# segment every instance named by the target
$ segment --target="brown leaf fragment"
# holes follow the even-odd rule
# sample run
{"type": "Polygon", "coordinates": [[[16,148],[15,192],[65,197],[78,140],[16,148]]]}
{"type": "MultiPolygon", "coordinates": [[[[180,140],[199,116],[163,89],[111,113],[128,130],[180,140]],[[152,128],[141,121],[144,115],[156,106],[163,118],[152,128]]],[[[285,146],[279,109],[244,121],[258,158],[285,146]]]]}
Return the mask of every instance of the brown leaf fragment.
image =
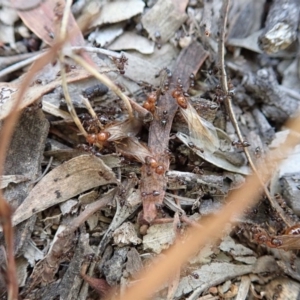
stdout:
{"type": "MultiPolygon", "coordinates": [[[[12,3],[15,8],[16,8],[19,15],[22,20],[31,31],[32,31],[46,43],[52,45],[54,42],[54,35],[57,34],[56,29],[58,24],[56,24],[57,20],[57,13],[63,12],[65,1],[61,0],[55,1],[48,0],[40,1],[33,1],[13,0],[12,3]]],[[[69,32],[73,32],[71,39],[71,44],[75,46],[76,45],[84,45],[84,40],[81,32],[72,14],[69,15],[67,29],[69,32]]]]}
{"type": "Polygon", "coordinates": [[[157,36],[159,32],[160,37],[160,41],[164,43],[170,39],[174,34],[177,29],[186,21],[187,17],[185,13],[186,6],[188,2],[187,0],[181,1],[163,0],[159,0],[142,18],[142,23],[144,27],[148,32],[151,39],[155,41],[157,36]]]}
{"type": "Polygon", "coordinates": [[[109,284],[106,281],[106,280],[93,277],[91,277],[85,274],[81,274],[84,280],[94,289],[101,295],[105,295],[104,296],[108,293],[111,288],[109,284]]]}
{"type": "Polygon", "coordinates": [[[36,213],[44,210],[56,204],[60,203],[94,187],[111,183],[118,183],[112,170],[105,165],[102,160],[94,156],[86,155],[81,155],[83,156],[76,157],[54,169],[49,173],[36,185],[22,204],[16,211],[13,218],[14,226],[27,219],[36,213]]]}

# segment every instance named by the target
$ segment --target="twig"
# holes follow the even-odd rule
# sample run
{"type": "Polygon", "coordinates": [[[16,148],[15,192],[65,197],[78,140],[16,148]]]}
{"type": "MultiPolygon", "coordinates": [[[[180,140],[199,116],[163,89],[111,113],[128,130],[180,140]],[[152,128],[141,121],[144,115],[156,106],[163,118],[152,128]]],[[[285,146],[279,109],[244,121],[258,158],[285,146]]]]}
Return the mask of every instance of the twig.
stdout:
{"type": "Polygon", "coordinates": [[[37,179],[32,182],[33,184],[38,182],[43,178],[50,168],[53,160],[53,156],[51,156],[47,165],[47,166],[42,175],[37,178],[37,179]]]}
{"type": "MultiPolygon", "coordinates": [[[[240,141],[243,142],[243,136],[240,129],[235,115],[233,110],[232,103],[232,97],[228,93],[228,89],[227,76],[225,68],[225,35],[227,19],[229,4],[230,0],[224,0],[221,13],[221,18],[222,22],[220,32],[220,38],[218,48],[219,61],[219,65],[221,70],[221,85],[224,92],[226,96],[224,101],[226,108],[227,112],[237,134],[240,141]]],[[[255,175],[257,176],[260,183],[264,190],[265,194],[269,200],[271,204],[276,210],[279,215],[285,223],[289,226],[293,225],[286,217],[282,209],[277,202],[273,199],[268,190],[259,173],[258,172],[249,152],[248,148],[244,147],[244,151],[250,165],[255,175]]]]}
{"type": "Polygon", "coordinates": [[[62,41],[66,39],[67,31],[67,27],[70,14],[71,10],[72,0],[66,0],[66,2],[62,19],[61,23],[60,34],[60,40],[62,41]]]}
{"type": "Polygon", "coordinates": [[[8,67],[0,71],[0,77],[2,77],[9,74],[26,66],[34,62],[40,58],[44,55],[44,53],[40,53],[36,55],[27,59],[23,60],[8,67]]]}
{"type": "Polygon", "coordinates": [[[83,59],[79,56],[74,54],[68,54],[76,63],[80,65],[88,71],[101,82],[107,86],[109,88],[122,99],[127,107],[129,118],[133,118],[133,114],[129,99],[105,74],[101,74],[93,67],[83,59]]]}
{"type": "Polygon", "coordinates": [[[89,100],[81,95],[80,96],[82,101],[85,105],[87,109],[94,120],[96,120],[98,125],[101,130],[105,127],[101,124],[101,123],[98,117],[90,103],[89,100]]]}
{"type": "Polygon", "coordinates": [[[69,112],[78,128],[83,135],[85,137],[89,136],[88,135],[81,123],[78,117],[75,109],[72,102],[68,89],[66,79],[66,75],[63,60],[64,60],[63,55],[64,54],[60,54],[61,70],[61,74],[62,84],[65,100],[68,107],[69,112]]]}
{"type": "Polygon", "coordinates": [[[75,46],[71,48],[74,51],[81,51],[83,50],[89,52],[95,53],[102,54],[116,58],[120,58],[122,55],[122,53],[120,53],[105,49],[95,47],[79,46],[75,46]]]}

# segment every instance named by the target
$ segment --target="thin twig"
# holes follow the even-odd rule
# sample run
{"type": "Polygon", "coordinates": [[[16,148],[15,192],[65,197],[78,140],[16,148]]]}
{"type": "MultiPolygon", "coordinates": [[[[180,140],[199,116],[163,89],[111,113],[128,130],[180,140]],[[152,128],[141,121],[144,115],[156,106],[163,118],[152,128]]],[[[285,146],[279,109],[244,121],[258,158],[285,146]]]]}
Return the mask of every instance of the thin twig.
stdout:
{"type": "Polygon", "coordinates": [[[100,54],[102,54],[116,58],[120,58],[122,55],[122,53],[120,53],[113,51],[101,48],[94,47],[82,46],[73,46],[71,49],[74,51],[81,51],[83,50],[89,52],[100,54]]]}
{"type": "MultiPolygon", "coordinates": [[[[221,70],[221,85],[224,92],[226,96],[224,100],[227,112],[236,132],[238,137],[242,143],[244,139],[240,129],[235,115],[233,110],[232,103],[232,97],[228,93],[228,87],[227,76],[225,68],[225,36],[227,20],[229,5],[230,0],[224,0],[221,13],[221,18],[222,22],[220,32],[220,38],[218,48],[219,61],[219,65],[221,70]]],[[[283,210],[279,205],[272,197],[269,192],[269,191],[257,170],[257,169],[253,161],[249,152],[248,148],[244,147],[244,151],[250,165],[254,173],[257,177],[264,190],[265,194],[269,200],[271,204],[276,210],[279,215],[285,223],[289,226],[293,224],[286,217],[283,210]]]]}
{"type": "Polygon", "coordinates": [[[85,105],[90,114],[94,120],[96,120],[98,125],[101,130],[105,127],[101,124],[101,123],[98,117],[90,103],[90,101],[86,98],[81,95],[80,96],[82,101],[85,105]]]}
{"type": "Polygon", "coordinates": [[[129,99],[105,74],[101,74],[93,67],[83,59],[79,56],[74,54],[69,54],[69,55],[76,63],[80,65],[88,71],[101,82],[107,86],[109,88],[122,99],[127,107],[129,118],[133,118],[133,114],[129,99]]]}
{"type": "Polygon", "coordinates": [[[69,93],[67,84],[66,79],[66,75],[63,60],[64,60],[63,55],[64,54],[60,54],[61,70],[61,74],[62,84],[65,100],[66,103],[70,114],[72,116],[73,120],[84,137],[87,137],[88,135],[81,123],[77,115],[76,111],[74,107],[69,93]]]}
{"type": "Polygon", "coordinates": [[[44,53],[40,53],[36,55],[27,59],[23,60],[8,67],[0,71],[0,77],[2,77],[9,74],[26,66],[34,62],[38,59],[44,55],[44,53]]]}
{"type": "Polygon", "coordinates": [[[46,174],[50,168],[53,160],[53,156],[51,156],[45,170],[44,171],[42,175],[37,178],[37,179],[32,182],[33,184],[39,182],[46,174]]]}
{"type": "Polygon", "coordinates": [[[60,34],[60,40],[62,41],[66,39],[67,31],[67,27],[70,14],[71,10],[72,0],[66,0],[66,2],[62,19],[61,23],[60,34]]]}

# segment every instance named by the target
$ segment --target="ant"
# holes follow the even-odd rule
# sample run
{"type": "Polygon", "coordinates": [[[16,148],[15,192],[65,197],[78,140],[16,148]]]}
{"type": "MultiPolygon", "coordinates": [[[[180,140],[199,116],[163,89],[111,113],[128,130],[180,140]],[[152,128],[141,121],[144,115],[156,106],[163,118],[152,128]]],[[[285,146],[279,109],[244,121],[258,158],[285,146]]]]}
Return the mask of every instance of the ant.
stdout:
{"type": "Polygon", "coordinates": [[[120,58],[112,57],[112,59],[119,71],[121,75],[124,75],[125,73],[125,65],[128,65],[128,58],[123,54],[121,54],[120,58]]]}
{"type": "Polygon", "coordinates": [[[165,127],[167,123],[168,119],[167,117],[168,113],[167,110],[164,110],[162,114],[163,116],[160,123],[161,123],[162,126],[165,127]]]}
{"type": "Polygon", "coordinates": [[[175,100],[176,98],[177,103],[181,108],[186,109],[188,105],[187,102],[187,97],[189,97],[189,95],[187,93],[183,92],[183,86],[180,78],[178,78],[177,81],[177,87],[174,91],[173,89],[172,96],[175,100]]]}
{"type": "Polygon", "coordinates": [[[147,166],[148,165],[153,169],[154,169],[157,174],[162,175],[165,173],[165,168],[161,165],[157,164],[159,163],[152,157],[148,156],[145,158],[145,162],[147,166]]]}
{"type": "MultiPolygon", "coordinates": [[[[154,89],[152,85],[149,84],[142,81],[138,82],[138,85],[143,86],[144,86],[145,91],[149,93],[147,96],[147,100],[144,102],[143,107],[152,113],[154,113],[156,105],[156,103],[160,95],[165,93],[162,91],[169,90],[169,80],[164,81],[159,88],[155,89],[154,89]]],[[[155,75],[155,77],[159,77],[164,71],[166,74],[168,79],[172,78],[172,72],[166,67],[162,69],[155,75]]]]}
{"type": "Polygon", "coordinates": [[[247,147],[251,146],[249,142],[245,141],[232,141],[232,146],[235,146],[239,148],[240,147],[247,147]]]}
{"type": "Polygon", "coordinates": [[[112,135],[108,132],[99,132],[101,133],[93,134],[88,134],[86,138],[87,142],[91,145],[91,144],[100,143],[100,144],[106,142],[109,138],[112,135]]]}
{"type": "Polygon", "coordinates": [[[195,86],[195,76],[192,72],[189,77],[190,81],[190,86],[191,88],[195,86]]]}
{"type": "Polygon", "coordinates": [[[157,95],[157,93],[153,91],[149,95],[148,93],[147,100],[144,102],[143,107],[152,113],[154,113],[155,109],[156,102],[158,98],[157,95]]]}

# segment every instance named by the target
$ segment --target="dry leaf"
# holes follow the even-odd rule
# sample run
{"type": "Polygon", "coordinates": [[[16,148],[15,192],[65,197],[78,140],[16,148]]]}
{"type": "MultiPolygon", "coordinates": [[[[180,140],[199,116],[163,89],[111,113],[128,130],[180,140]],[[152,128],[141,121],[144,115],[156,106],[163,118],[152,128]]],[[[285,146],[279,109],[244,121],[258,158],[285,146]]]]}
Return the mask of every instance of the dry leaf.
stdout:
{"type": "Polygon", "coordinates": [[[115,230],[113,234],[114,242],[117,246],[122,247],[126,245],[130,245],[131,244],[136,245],[141,243],[142,241],[141,239],[137,237],[137,234],[135,229],[132,223],[130,222],[124,222],[120,227],[115,230]]]}
{"type": "Polygon", "coordinates": [[[179,131],[176,135],[186,146],[190,148],[199,156],[205,160],[215,165],[216,166],[229,171],[239,173],[245,175],[250,174],[250,170],[249,167],[245,166],[240,166],[240,167],[233,164],[224,158],[219,155],[215,155],[217,154],[212,152],[208,151],[201,152],[201,148],[197,148],[192,146],[194,141],[188,136],[180,132],[179,131]]]}
{"type": "Polygon", "coordinates": [[[44,210],[52,206],[67,200],[81,193],[94,187],[111,183],[117,183],[117,180],[112,170],[105,165],[102,160],[94,156],[87,155],[83,155],[72,159],[56,168],[46,175],[33,189],[28,196],[16,211],[13,217],[13,224],[16,225],[29,218],[34,214],[44,210]]]}
{"type": "Polygon", "coordinates": [[[138,0],[119,0],[111,2],[106,2],[103,6],[101,10],[100,15],[97,19],[93,21],[92,26],[96,26],[98,25],[115,23],[127,20],[138,14],[142,13],[145,5],[144,1],[138,0]]]}
{"type": "Polygon", "coordinates": [[[108,48],[112,50],[128,50],[132,49],[144,54],[152,54],[154,51],[154,46],[155,46],[154,42],[148,40],[148,39],[141,36],[132,32],[126,32],[123,34],[112,43],[108,48]]]}
{"type": "MultiPolygon", "coordinates": [[[[57,25],[56,22],[57,18],[56,13],[63,13],[63,9],[66,1],[60,0],[54,1],[48,0],[44,1],[26,0],[28,1],[18,0],[12,0],[12,5],[16,8],[18,13],[20,17],[27,27],[46,43],[52,45],[54,42],[54,35],[56,32],[57,25]]],[[[84,45],[84,39],[80,30],[72,14],[68,18],[67,32],[72,33],[71,41],[71,45],[75,46],[79,46],[84,45]]]]}

